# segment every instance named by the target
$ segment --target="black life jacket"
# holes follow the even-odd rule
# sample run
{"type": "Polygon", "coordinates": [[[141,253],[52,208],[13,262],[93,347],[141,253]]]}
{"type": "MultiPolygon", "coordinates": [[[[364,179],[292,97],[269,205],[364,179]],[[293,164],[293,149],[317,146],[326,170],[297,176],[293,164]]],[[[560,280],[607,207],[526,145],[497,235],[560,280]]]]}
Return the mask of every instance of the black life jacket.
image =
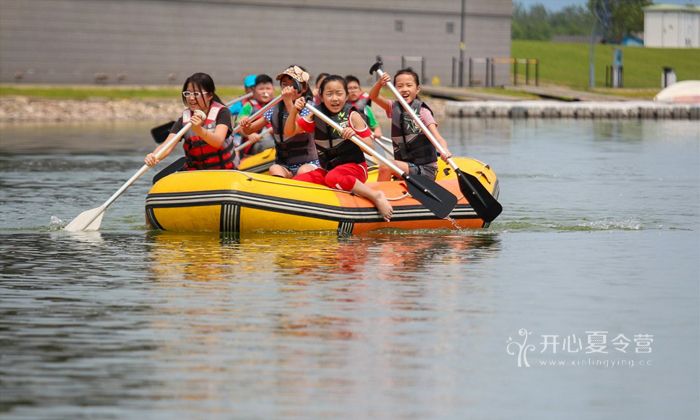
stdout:
{"type": "Polygon", "coordinates": [[[283,102],[280,102],[277,106],[273,107],[271,121],[273,129],[273,138],[275,143],[276,155],[276,163],[284,165],[292,165],[309,162],[318,159],[318,154],[311,133],[301,133],[283,140],[284,125],[289,115],[283,102]]]}
{"type": "MultiPolygon", "coordinates": [[[[347,140],[341,137],[341,133],[329,126],[323,121],[317,117],[314,117],[315,123],[315,129],[314,138],[318,153],[319,160],[323,168],[329,171],[339,165],[346,163],[362,163],[366,161],[362,149],[350,140],[347,140]]],[[[318,109],[343,128],[349,126],[349,119],[351,112],[356,111],[351,104],[346,103],[341,111],[336,114],[331,114],[329,110],[322,104],[318,106],[318,109]]]]}
{"type": "MultiPolygon", "coordinates": [[[[394,158],[401,161],[413,163],[417,165],[423,165],[435,162],[437,161],[437,152],[435,147],[409,114],[405,112],[398,100],[393,102],[392,113],[392,125],[391,134],[394,150],[394,158]]],[[[421,107],[426,107],[432,114],[432,110],[424,103],[420,99],[416,98],[410,105],[414,112],[419,116],[421,107]]]]}

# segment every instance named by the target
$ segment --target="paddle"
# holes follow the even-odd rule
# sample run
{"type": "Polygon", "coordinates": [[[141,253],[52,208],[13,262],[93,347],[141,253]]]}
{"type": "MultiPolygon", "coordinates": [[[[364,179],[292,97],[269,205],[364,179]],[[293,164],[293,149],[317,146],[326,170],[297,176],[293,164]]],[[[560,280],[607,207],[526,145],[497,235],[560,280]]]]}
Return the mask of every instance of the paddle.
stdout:
{"type": "MultiPolygon", "coordinates": [[[[70,231],[99,230],[102,218],[106,209],[130,186],[141,176],[151,168],[147,165],[144,165],[127,181],[104,203],[99,207],[84,211],[69,223],[64,229],[70,231]]],[[[159,160],[163,158],[166,151],[176,144],[187,132],[191,127],[192,123],[188,123],[174,136],[165,142],[163,146],[155,153],[155,157],[159,160]]],[[[269,102],[263,107],[249,117],[252,120],[257,119],[280,101],[282,100],[282,95],[280,95],[269,102]]],[[[207,116],[202,110],[194,111],[205,119],[207,116]]],[[[241,128],[240,124],[235,127],[234,132],[239,132],[241,128]]]]}
{"type": "MultiPolygon", "coordinates": [[[[238,152],[255,143],[251,140],[247,140],[247,141],[234,148],[234,152],[238,152]]],[[[261,140],[266,135],[271,133],[272,132],[272,128],[266,128],[266,129],[260,132],[261,140]]]]}
{"type": "MultiPolygon", "coordinates": [[[[175,121],[170,121],[166,123],[153,128],[150,131],[153,138],[155,142],[159,144],[166,140],[175,121]]],[[[240,97],[234,99],[224,104],[228,107],[236,103],[249,98],[253,96],[252,91],[240,97]]]]}
{"type": "MultiPolygon", "coordinates": [[[[256,120],[270,109],[281,101],[282,101],[282,94],[280,94],[265,105],[259,110],[252,114],[248,117],[251,122],[256,120]]],[[[299,82],[293,79],[292,78],[293,88],[298,92],[300,92],[302,88],[299,82]]],[[[238,133],[242,129],[240,123],[233,129],[233,133],[238,133]]]]}
{"type": "MultiPolygon", "coordinates": [[[[440,218],[447,218],[456,205],[457,199],[453,194],[433,181],[420,175],[409,175],[402,170],[365,143],[358,137],[354,135],[350,140],[363,150],[363,152],[371,156],[394,171],[406,181],[409,193],[418,201],[440,218]]],[[[312,113],[338,132],[344,131],[338,124],[313,106],[308,103],[304,106],[312,113]]]]}
{"type": "MultiPolygon", "coordinates": [[[[90,231],[99,230],[104,213],[109,206],[130,186],[151,167],[145,164],[127,181],[104,203],[99,207],[84,211],[71,221],[64,229],[68,231],[90,231]]],[[[155,153],[155,157],[159,160],[164,157],[167,151],[173,146],[189,131],[193,123],[188,123],[174,136],[165,142],[163,146],[155,153]]],[[[195,111],[195,113],[206,119],[206,114],[200,110],[195,111]]]]}
{"type": "Polygon", "coordinates": [[[379,136],[381,137],[373,137],[373,138],[377,144],[391,156],[393,156],[393,148],[389,147],[385,142],[388,140],[391,145],[392,141],[383,136],[379,136]]]}
{"type": "MultiPolygon", "coordinates": [[[[502,205],[496,200],[476,177],[468,173],[462,172],[451,157],[446,161],[456,173],[461,191],[467,199],[477,215],[486,222],[490,222],[496,218],[502,211],[502,205]]],[[[406,112],[411,116],[434,146],[435,146],[439,153],[444,154],[445,150],[398,91],[391,81],[387,85],[406,112]]],[[[384,64],[378,60],[368,71],[372,74],[376,71],[381,78],[384,73],[381,67],[384,64]]]]}

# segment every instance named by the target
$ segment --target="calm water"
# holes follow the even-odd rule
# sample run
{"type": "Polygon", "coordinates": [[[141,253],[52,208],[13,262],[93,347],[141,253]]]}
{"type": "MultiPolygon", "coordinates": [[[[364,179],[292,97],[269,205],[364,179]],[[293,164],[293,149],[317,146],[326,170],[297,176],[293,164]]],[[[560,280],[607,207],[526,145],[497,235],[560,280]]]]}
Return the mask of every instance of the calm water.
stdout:
{"type": "Polygon", "coordinates": [[[142,179],[108,209],[99,234],[68,234],[60,228],[80,212],[103,203],[141,164],[143,155],[151,149],[147,122],[132,126],[1,127],[0,189],[0,415],[12,418],[468,418],[491,419],[534,418],[687,419],[700,416],[700,125],[692,121],[506,121],[448,120],[440,128],[456,155],[468,154],[490,163],[500,177],[504,214],[486,231],[380,234],[342,239],[326,235],[271,235],[244,237],[237,241],[225,237],[148,232],[144,226],[144,198],[150,181],[142,179]]]}

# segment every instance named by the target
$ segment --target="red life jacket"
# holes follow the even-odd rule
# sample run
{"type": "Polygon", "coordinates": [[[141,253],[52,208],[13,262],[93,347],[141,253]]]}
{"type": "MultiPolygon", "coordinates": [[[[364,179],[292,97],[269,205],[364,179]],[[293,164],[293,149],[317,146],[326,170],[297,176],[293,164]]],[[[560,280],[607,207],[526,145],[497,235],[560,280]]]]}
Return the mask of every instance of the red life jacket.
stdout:
{"type": "MultiPolygon", "coordinates": [[[[252,115],[262,109],[263,105],[253,98],[251,98],[247,101],[252,107],[252,112],[248,116],[252,115]]],[[[241,150],[242,155],[249,155],[251,150],[254,145],[250,145],[241,150]]],[[[260,133],[266,129],[272,127],[271,123],[267,122],[264,128],[263,128],[257,133],[260,133]]],[[[243,137],[247,139],[247,136],[243,136],[243,137]]]]}
{"type": "MultiPolygon", "coordinates": [[[[185,152],[186,159],[185,170],[191,170],[214,169],[235,169],[233,150],[234,148],[232,137],[228,136],[220,148],[215,148],[204,141],[190,129],[185,136],[183,147],[185,152]]],[[[225,106],[216,102],[212,102],[209,112],[203,126],[203,128],[210,132],[214,132],[216,127],[216,121],[218,113],[225,106]]],[[[190,121],[191,114],[191,110],[187,109],[183,113],[182,120],[184,125],[190,121]]]]}
{"type": "Polygon", "coordinates": [[[360,114],[364,114],[365,107],[370,106],[370,108],[372,103],[368,93],[364,92],[363,92],[357,100],[353,102],[348,100],[348,101],[360,114]]]}

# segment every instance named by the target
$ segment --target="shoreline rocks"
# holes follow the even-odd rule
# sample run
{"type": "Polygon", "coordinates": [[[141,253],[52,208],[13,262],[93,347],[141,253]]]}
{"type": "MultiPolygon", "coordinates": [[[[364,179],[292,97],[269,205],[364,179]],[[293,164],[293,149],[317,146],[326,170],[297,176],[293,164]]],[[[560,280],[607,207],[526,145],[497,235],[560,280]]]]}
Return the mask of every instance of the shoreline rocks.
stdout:
{"type": "Polygon", "coordinates": [[[541,100],[543,101],[522,101],[518,102],[496,101],[447,102],[445,109],[446,115],[450,117],[469,118],[563,118],[586,119],[675,119],[696,120],[700,119],[700,104],[673,104],[649,101],[605,102],[596,101],[566,102],[541,100]]]}
{"type": "Polygon", "coordinates": [[[7,123],[33,123],[44,122],[48,123],[88,121],[92,122],[122,120],[168,120],[181,113],[183,108],[182,103],[175,100],[135,100],[131,99],[117,100],[100,100],[96,99],[82,100],[60,100],[36,98],[17,96],[5,96],[0,98],[0,122],[7,123]]]}
{"type": "MultiPolygon", "coordinates": [[[[607,102],[565,102],[541,100],[535,101],[473,101],[461,102],[431,98],[427,99],[438,120],[446,117],[469,118],[567,118],[590,119],[677,119],[700,120],[700,104],[671,104],[649,101],[607,102]]],[[[183,106],[180,101],[167,99],[153,100],[124,99],[118,100],[90,99],[86,100],[62,100],[35,98],[20,96],[2,96],[0,100],[0,124],[88,122],[170,120],[181,114],[183,106]]],[[[376,117],[382,124],[387,121],[384,111],[375,104],[373,108],[376,117]]]]}
{"type": "MultiPolygon", "coordinates": [[[[99,99],[77,100],[63,100],[36,98],[21,96],[2,96],[0,100],[0,123],[20,124],[25,123],[49,123],[125,121],[172,120],[182,113],[183,106],[179,100],[140,100],[134,99],[112,100],[99,99]]],[[[430,98],[430,105],[438,119],[445,116],[445,100],[430,98]]],[[[384,111],[376,105],[372,105],[376,118],[381,122],[387,121],[384,111]]]]}

